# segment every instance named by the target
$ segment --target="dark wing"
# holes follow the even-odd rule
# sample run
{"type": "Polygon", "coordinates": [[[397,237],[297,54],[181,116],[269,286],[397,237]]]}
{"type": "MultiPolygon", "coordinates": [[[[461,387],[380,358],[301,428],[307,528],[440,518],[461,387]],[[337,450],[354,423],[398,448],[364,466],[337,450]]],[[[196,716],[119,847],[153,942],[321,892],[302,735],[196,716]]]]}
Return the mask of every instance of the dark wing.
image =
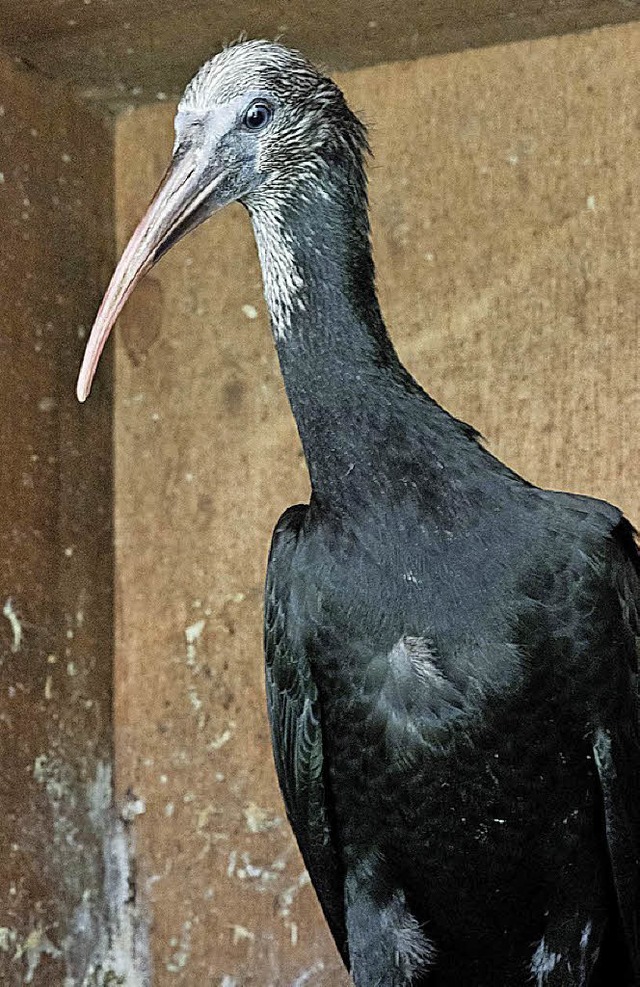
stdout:
{"type": "Polygon", "coordinates": [[[307,507],[299,505],[285,512],[274,531],[268,564],[265,600],[265,658],[267,703],[275,765],[288,816],[309,874],[335,941],[344,961],[348,966],[348,957],[344,913],[343,875],[333,840],[326,784],[326,765],[324,761],[320,702],[304,648],[295,643],[301,637],[292,605],[290,587],[291,559],[307,507]]]}
{"type": "Polygon", "coordinates": [[[607,843],[623,928],[635,977],[640,984],[640,736],[638,726],[638,664],[640,656],[640,559],[630,526],[624,519],[613,532],[612,578],[622,615],[621,643],[629,658],[628,689],[624,689],[618,704],[605,714],[594,741],[594,755],[603,796],[607,843]]]}

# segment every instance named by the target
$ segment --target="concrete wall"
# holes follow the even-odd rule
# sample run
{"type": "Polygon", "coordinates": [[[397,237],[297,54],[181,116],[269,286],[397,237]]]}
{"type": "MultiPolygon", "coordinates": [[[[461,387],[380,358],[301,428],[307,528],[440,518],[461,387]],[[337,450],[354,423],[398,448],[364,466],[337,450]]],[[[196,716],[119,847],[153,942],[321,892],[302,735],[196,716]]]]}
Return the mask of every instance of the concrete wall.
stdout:
{"type": "MultiPolygon", "coordinates": [[[[238,207],[213,220],[164,259],[131,301],[118,331],[115,411],[116,637],[116,740],[118,789],[142,800],[146,811],[136,819],[140,892],[153,910],[154,984],[335,985],[345,982],[286,823],[272,770],[262,686],[261,591],[269,533],[281,510],[309,493],[305,469],[276,366],[249,223],[238,207]]],[[[605,496],[640,521],[637,474],[640,448],[640,361],[638,357],[639,102],[638,25],[357,71],[340,79],[353,106],[370,122],[376,158],[371,170],[374,235],[382,303],[400,353],[420,381],[453,413],[476,424],[492,450],[536,483],[605,496]]],[[[122,246],[160,177],[171,149],[171,107],[155,106],[119,118],[116,134],[117,230],[122,246]]]]}

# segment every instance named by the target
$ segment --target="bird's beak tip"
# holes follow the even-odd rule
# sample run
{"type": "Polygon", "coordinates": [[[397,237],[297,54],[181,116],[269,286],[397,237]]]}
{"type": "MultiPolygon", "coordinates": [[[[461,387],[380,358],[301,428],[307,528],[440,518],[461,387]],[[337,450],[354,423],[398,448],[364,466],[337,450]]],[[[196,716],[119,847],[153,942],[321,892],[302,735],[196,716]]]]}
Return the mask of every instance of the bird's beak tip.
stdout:
{"type": "Polygon", "coordinates": [[[85,352],[76,387],[76,395],[79,402],[84,403],[88,396],[101,353],[114,323],[132,291],[144,275],[155,263],[163,251],[202,220],[197,217],[190,227],[186,222],[205,196],[213,190],[214,184],[207,186],[190,156],[172,162],[147,210],[130,239],[116,267],[99,309],[86,345],[85,352]]]}
{"type": "Polygon", "coordinates": [[[86,356],[79,370],[75,391],[78,402],[82,404],[86,401],[91,390],[93,374],[87,367],[86,356]]]}

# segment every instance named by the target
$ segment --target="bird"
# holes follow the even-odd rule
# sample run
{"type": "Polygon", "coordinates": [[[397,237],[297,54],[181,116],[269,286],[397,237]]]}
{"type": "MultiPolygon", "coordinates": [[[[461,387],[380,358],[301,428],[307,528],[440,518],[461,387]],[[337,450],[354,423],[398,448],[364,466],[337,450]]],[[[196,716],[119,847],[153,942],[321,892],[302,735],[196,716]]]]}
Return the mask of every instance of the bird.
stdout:
{"type": "Polygon", "coordinates": [[[264,601],[265,682],[274,760],[288,818],[333,938],[356,987],[626,987],[640,984],[639,898],[640,814],[637,674],[640,651],[640,558],[633,526],[615,506],[590,497],[540,489],[494,458],[475,429],[449,414],[424,391],[397,357],[378,303],[370,233],[366,170],[369,153],[367,131],[336,83],[301,54],[279,43],[255,40],[226,47],[198,69],[177,106],[172,164],[116,267],[87,344],[76,393],[85,401],[109,331],[136,283],[176,242],[229,202],[242,203],[253,226],[275,346],[312,484],[309,502],[288,508],[275,526],[268,560],[264,601]]]}

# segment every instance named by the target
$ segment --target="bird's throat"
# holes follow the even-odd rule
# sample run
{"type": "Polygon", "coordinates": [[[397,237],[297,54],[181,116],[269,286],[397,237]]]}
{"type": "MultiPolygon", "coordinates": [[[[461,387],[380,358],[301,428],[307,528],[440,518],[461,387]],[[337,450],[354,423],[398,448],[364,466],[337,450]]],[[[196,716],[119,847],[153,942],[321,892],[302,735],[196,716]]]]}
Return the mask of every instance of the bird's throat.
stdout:
{"type": "Polygon", "coordinates": [[[265,195],[249,205],[263,274],[265,294],[285,385],[301,438],[315,495],[328,495],[334,500],[353,488],[373,458],[377,458],[390,430],[401,425],[403,404],[420,389],[399,362],[385,329],[376,295],[365,195],[330,182],[323,184],[315,182],[280,195],[265,195]]]}

